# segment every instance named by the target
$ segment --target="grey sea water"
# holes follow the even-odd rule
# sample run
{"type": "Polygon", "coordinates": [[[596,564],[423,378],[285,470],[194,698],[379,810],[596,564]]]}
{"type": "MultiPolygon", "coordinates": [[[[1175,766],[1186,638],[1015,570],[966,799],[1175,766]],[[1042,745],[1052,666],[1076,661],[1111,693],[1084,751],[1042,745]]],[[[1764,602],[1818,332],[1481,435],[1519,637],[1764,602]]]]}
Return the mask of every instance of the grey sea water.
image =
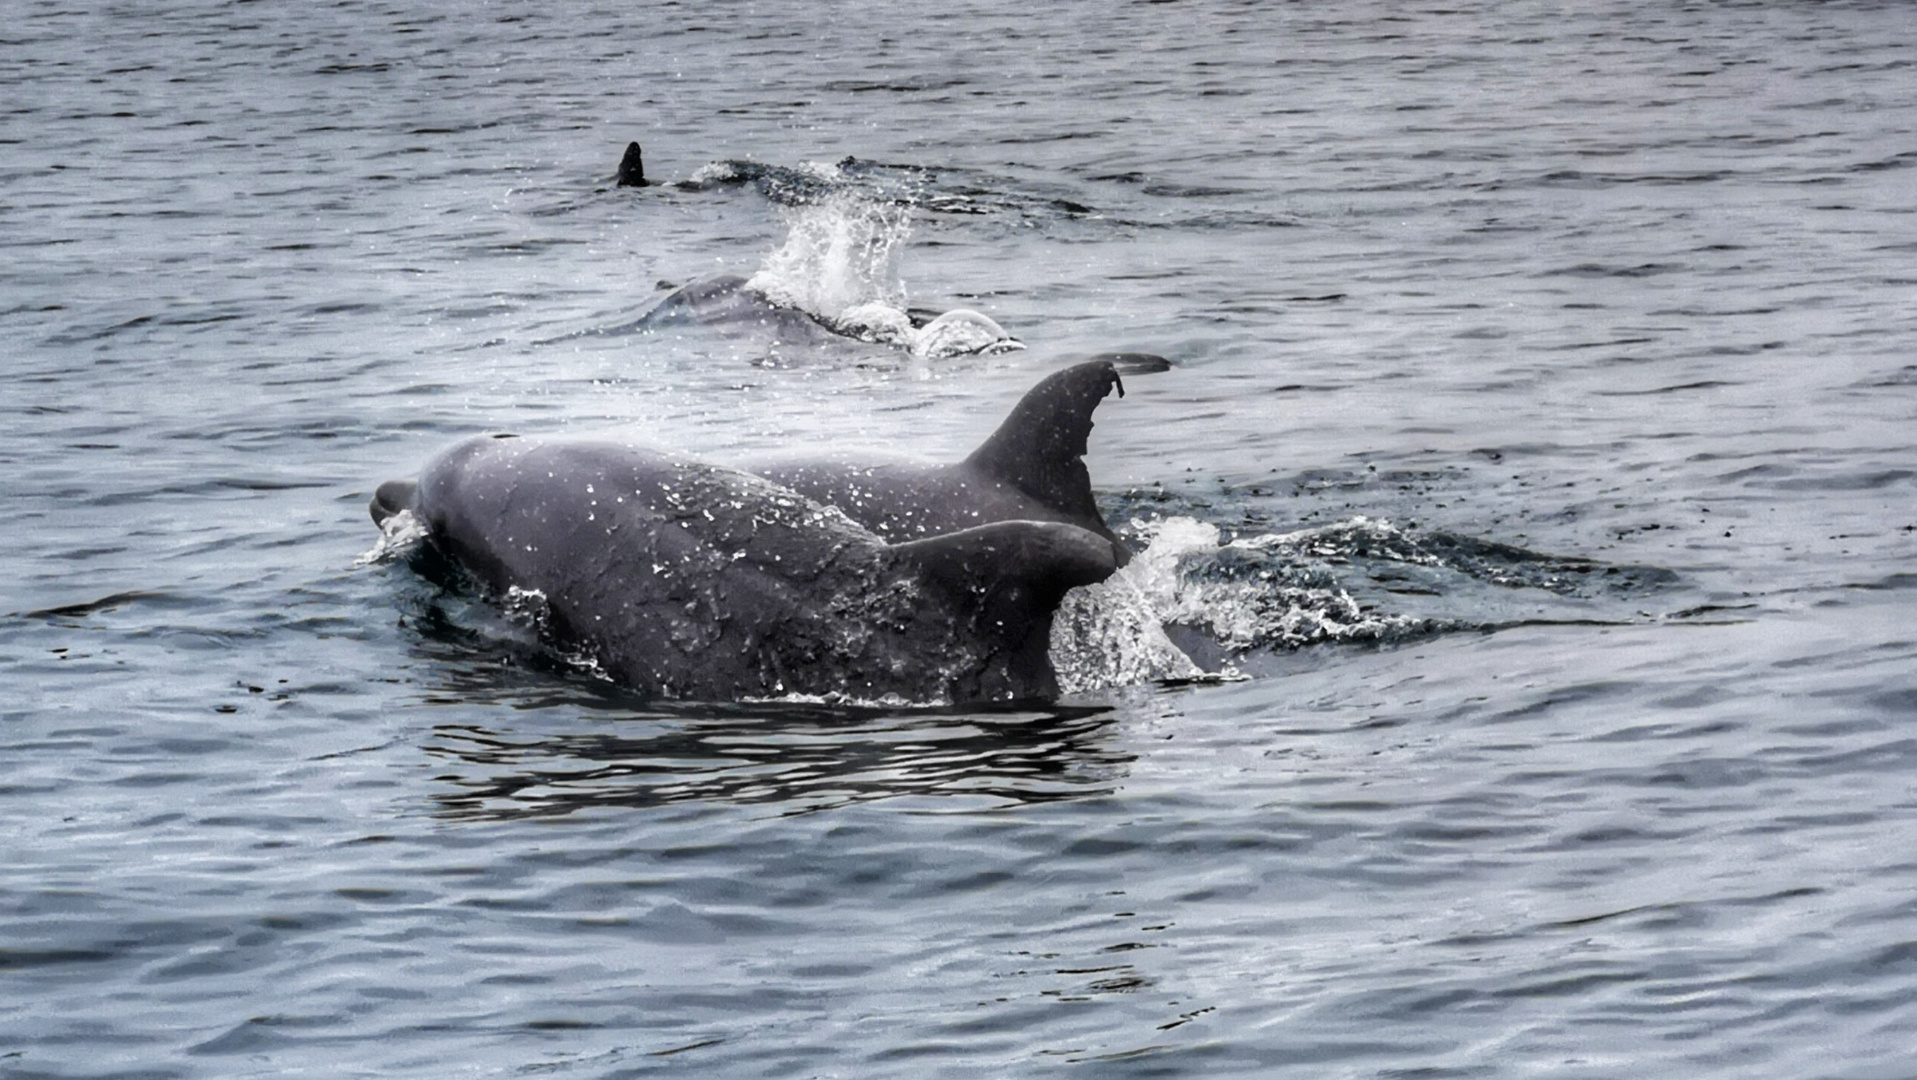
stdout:
{"type": "Polygon", "coordinates": [[[1917,78],[1917,15],[1890,3],[958,4],[96,4],[14,2],[0,31],[0,998],[0,1074],[11,1076],[695,1076],[1903,1077],[1917,1073],[1917,78]],[[1240,681],[1159,681],[1093,657],[1080,691],[1046,708],[670,706],[634,700],[537,647],[521,626],[369,552],[371,488],[474,431],[620,433],[723,461],[786,448],[859,445],[956,458],[1045,372],[1098,349],[1152,350],[1174,361],[1101,406],[1088,464],[1110,518],[1163,556],[1153,601],[1195,662],[1240,681]],[[772,268],[808,297],[984,311],[1029,348],[932,362],[873,343],[783,352],[749,336],[641,330],[638,319],[672,284],[772,268]],[[629,139],[666,187],[611,186],[629,139]]]}

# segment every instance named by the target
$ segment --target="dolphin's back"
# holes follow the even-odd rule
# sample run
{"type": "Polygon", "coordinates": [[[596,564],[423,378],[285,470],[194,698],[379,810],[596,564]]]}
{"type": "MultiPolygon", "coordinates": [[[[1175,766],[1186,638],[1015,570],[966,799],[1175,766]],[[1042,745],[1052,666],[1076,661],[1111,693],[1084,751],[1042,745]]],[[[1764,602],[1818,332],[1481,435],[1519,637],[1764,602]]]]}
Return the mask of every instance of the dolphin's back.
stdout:
{"type": "Polygon", "coordinates": [[[962,462],[945,465],[832,457],[754,463],[751,470],[836,508],[889,541],[910,541],[995,521],[1028,520],[1067,522],[1107,538],[1121,562],[1130,557],[1100,515],[1084,461],[1094,410],[1114,387],[1124,393],[1113,363],[1102,359],[1076,365],[1049,376],[1027,393],[990,437],[962,462]]]}
{"type": "Polygon", "coordinates": [[[736,275],[721,275],[689,283],[668,294],[638,319],[639,327],[655,330],[687,325],[709,326],[738,334],[763,336],[789,344],[839,343],[840,337],[803,310],[776,305],[748,285],[746,278],[736,275]]]}
{"type": "MultiPolygon", "coordinates": [[[[557,635],[588,648],[593,660],[624,684],[676,696],[706,697],[807,686],[804,672],[786,672],[786,660],[817,652],[824,660],[839,643],[836,622],[880,564],[881,542],[843,516],[756,477],[644,448],[611,444],[479,439],[460,444],[433,462],[420,478],[414,504],[435,542],[495,593],[538,592],[557,635]]],[[[843,656],[827,661],[840,670],[852,666],[843,656]]]]}

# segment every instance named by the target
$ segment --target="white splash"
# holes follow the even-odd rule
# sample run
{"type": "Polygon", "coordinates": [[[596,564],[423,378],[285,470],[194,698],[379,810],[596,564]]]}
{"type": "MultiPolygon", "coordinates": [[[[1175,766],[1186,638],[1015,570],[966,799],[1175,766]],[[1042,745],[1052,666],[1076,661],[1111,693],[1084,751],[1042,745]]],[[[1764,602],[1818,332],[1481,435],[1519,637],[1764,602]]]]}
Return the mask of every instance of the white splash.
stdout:
{"type": "Polygon", "coordinates": [[[1217,528],[1188,518],[1173,518],[1157,523],[1146,548],[1107,581],[1069,591],[1055,614],[1048,654],[1063,693],[1079,693],[1106,687],[1138,684],[1160,680],[1200,678],[1208,674],[1170,641],[1162,628],[1180,606],[1180,561],[1188,555],[1214,550],[1220,545],[1217,528]]]}
{"type": "Polygon", "coordinates": [[[906,290],[898,269],[901,251],[912,230],[911,202],[852,189],[836,191],[818,200],[784,210],[789,232],[783,244],[767,256],[745,285],[774,305],[803,310],[840,334],[904,349],[922,360],[969,354],[992,354],[1026,347],[988,316],[965,308],[947,311],[922,327],[915,328],[906,310],[906,290]]]}
{"type": "Polygon", "coordinates": [[[777,305],[800,309],[836,327],[848,312],[858,313],[856,321],[877,324],[870,310],[876,305],[891,309],[909,327],[904,311],[905,289],[897,268],[899,253],[911,230],[911,207],[895,201],[874,199],[852,191],[839,191],[815,202],[785,210],[789,232],[783,244],[767,256],[746,285],[777,305]]]}
{"type": "Polygon", "coordinates": [[[1341,586],[1330,567],[1360,549],[1393,561],[1428,562],[1391,524],[1360,518],[1283,534],[1264,534],[1221,543],[1218,528],[1184,516],[1133,525],[1148,546],[1108,581],[1068,593],[1054,621],[1049,654],[1063,691],[1070,693],[1152,681],[1239,677],[1231,667],[1206,673],[1170,641],[1163,628],[1174,624],[1203,633],[1227,656],[1263,649],[1293,649],[1328,641],[1377,641],[1429,629],[1429,619],[1368,611],[1341,586]]]}
{"type": "Polygon", "coordinates": [[[910,348],[917,330],[913,326],[907,313],[896,307],[875,301],[851,306],[842,311],[832,323],[834,331],[867,341],[910,348]]]}
{"type": "Polygon", "coordinates": [[[353,564],[355,568],[390,563],[406,556],[430,534],[425,523],[409,510],[399,510],[380,523],[380,536],[373,547],[356,558],[353,564]]]}

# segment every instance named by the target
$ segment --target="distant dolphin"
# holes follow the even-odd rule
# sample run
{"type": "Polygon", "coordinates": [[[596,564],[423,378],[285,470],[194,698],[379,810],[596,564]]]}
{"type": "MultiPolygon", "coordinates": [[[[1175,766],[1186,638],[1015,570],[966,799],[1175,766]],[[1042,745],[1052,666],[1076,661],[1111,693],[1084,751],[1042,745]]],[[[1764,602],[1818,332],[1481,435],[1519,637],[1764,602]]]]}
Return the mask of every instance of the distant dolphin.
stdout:
{"type": "Polygon", "coordinates": [[[644,176],[643,157],[641,147],[637,142],[630,142],[625,151],[617,171],[616,186],[628,186],[643,187],[652,185],[644,176]]]}
{"type": "Polygon", "coordinates": [[[881,303],[854,305],[832,321],[805,310],[776,303],[739,275],[720,275],[692,282],[669,293],[637,319],[636,328],[655,329],[684,325],[700,325],[764,335],[786,344],[813,344],[854,339],[902,346],[921,358],[935,359],[964,354],[988,354],[1026,348],[988,316],[968,309],[954,309],[917,324],[908,313],[881,303]]]}
{"type": "Polygon", "coordinates": [[[802,309],[777,305],[749,286],[746,278],[736,275],[720,275],[690,283],[669,293],[639,318],[636,325],[643,329],[659,329],[685,325],[711,326],[760,334],[788,344],[844,343],[845,338],[802,309]]]}
{"type": "Polygon", "coordinates": [[[370,512],[381,525],[405,510],[424,524],[430,541],[496,594],[536,594],[544,600],[549,634],[581,651],[609,676],[644,693],[698,700],[732,700],[797,694],[963,701],[1053,697],[1059,688],[1047,655],[1053,614],[1067,589],[1104,580],[1117,566],[1108,538],[1056,520],[1002,522],[892,545],[842,515],[768,479],[654,450],[625,444],[479,437],[456,445],[429,464],[418,481],[388,481],[374,495],[370,512]]]}
{"type": "Polygon", "coordinates": [[[1125,391],[1111,359],[1094,359],[1052,374],[1029,390],[992,435],[962,462],[941,465],[843,455],[801,458],[786,457],[747,463],[748,470],[833,507],[890,542],[907,541],[998,521],[1027,520],[1066,522],[1106,538],[1121,565],[1130,555],[1099,514],[1084,461],[1094,409],[1114,389],[1125,391]]]}

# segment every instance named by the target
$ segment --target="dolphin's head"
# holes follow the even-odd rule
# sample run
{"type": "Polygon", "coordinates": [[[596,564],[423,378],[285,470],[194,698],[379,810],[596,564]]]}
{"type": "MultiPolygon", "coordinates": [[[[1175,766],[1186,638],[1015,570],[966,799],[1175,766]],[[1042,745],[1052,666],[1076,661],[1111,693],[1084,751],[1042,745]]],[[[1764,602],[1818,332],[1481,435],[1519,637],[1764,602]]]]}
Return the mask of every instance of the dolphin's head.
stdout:
{"type": "Polygon", "coordinates": [[[834,331],[862,340],[907,347],[912,345],[916,333],[906,312],[882,302],[868,302],[846,308],[830,321],[834,331]]]}
{"type": "Polygon", "coordinates": [[[944,313],[917,330],[913,336],[911,350],[915,356],[931,359],[968,354],[991,354],[1022,349],[1025,345],[1013,337],[988,316],[970,309],[956,309],[944,313]]]}

